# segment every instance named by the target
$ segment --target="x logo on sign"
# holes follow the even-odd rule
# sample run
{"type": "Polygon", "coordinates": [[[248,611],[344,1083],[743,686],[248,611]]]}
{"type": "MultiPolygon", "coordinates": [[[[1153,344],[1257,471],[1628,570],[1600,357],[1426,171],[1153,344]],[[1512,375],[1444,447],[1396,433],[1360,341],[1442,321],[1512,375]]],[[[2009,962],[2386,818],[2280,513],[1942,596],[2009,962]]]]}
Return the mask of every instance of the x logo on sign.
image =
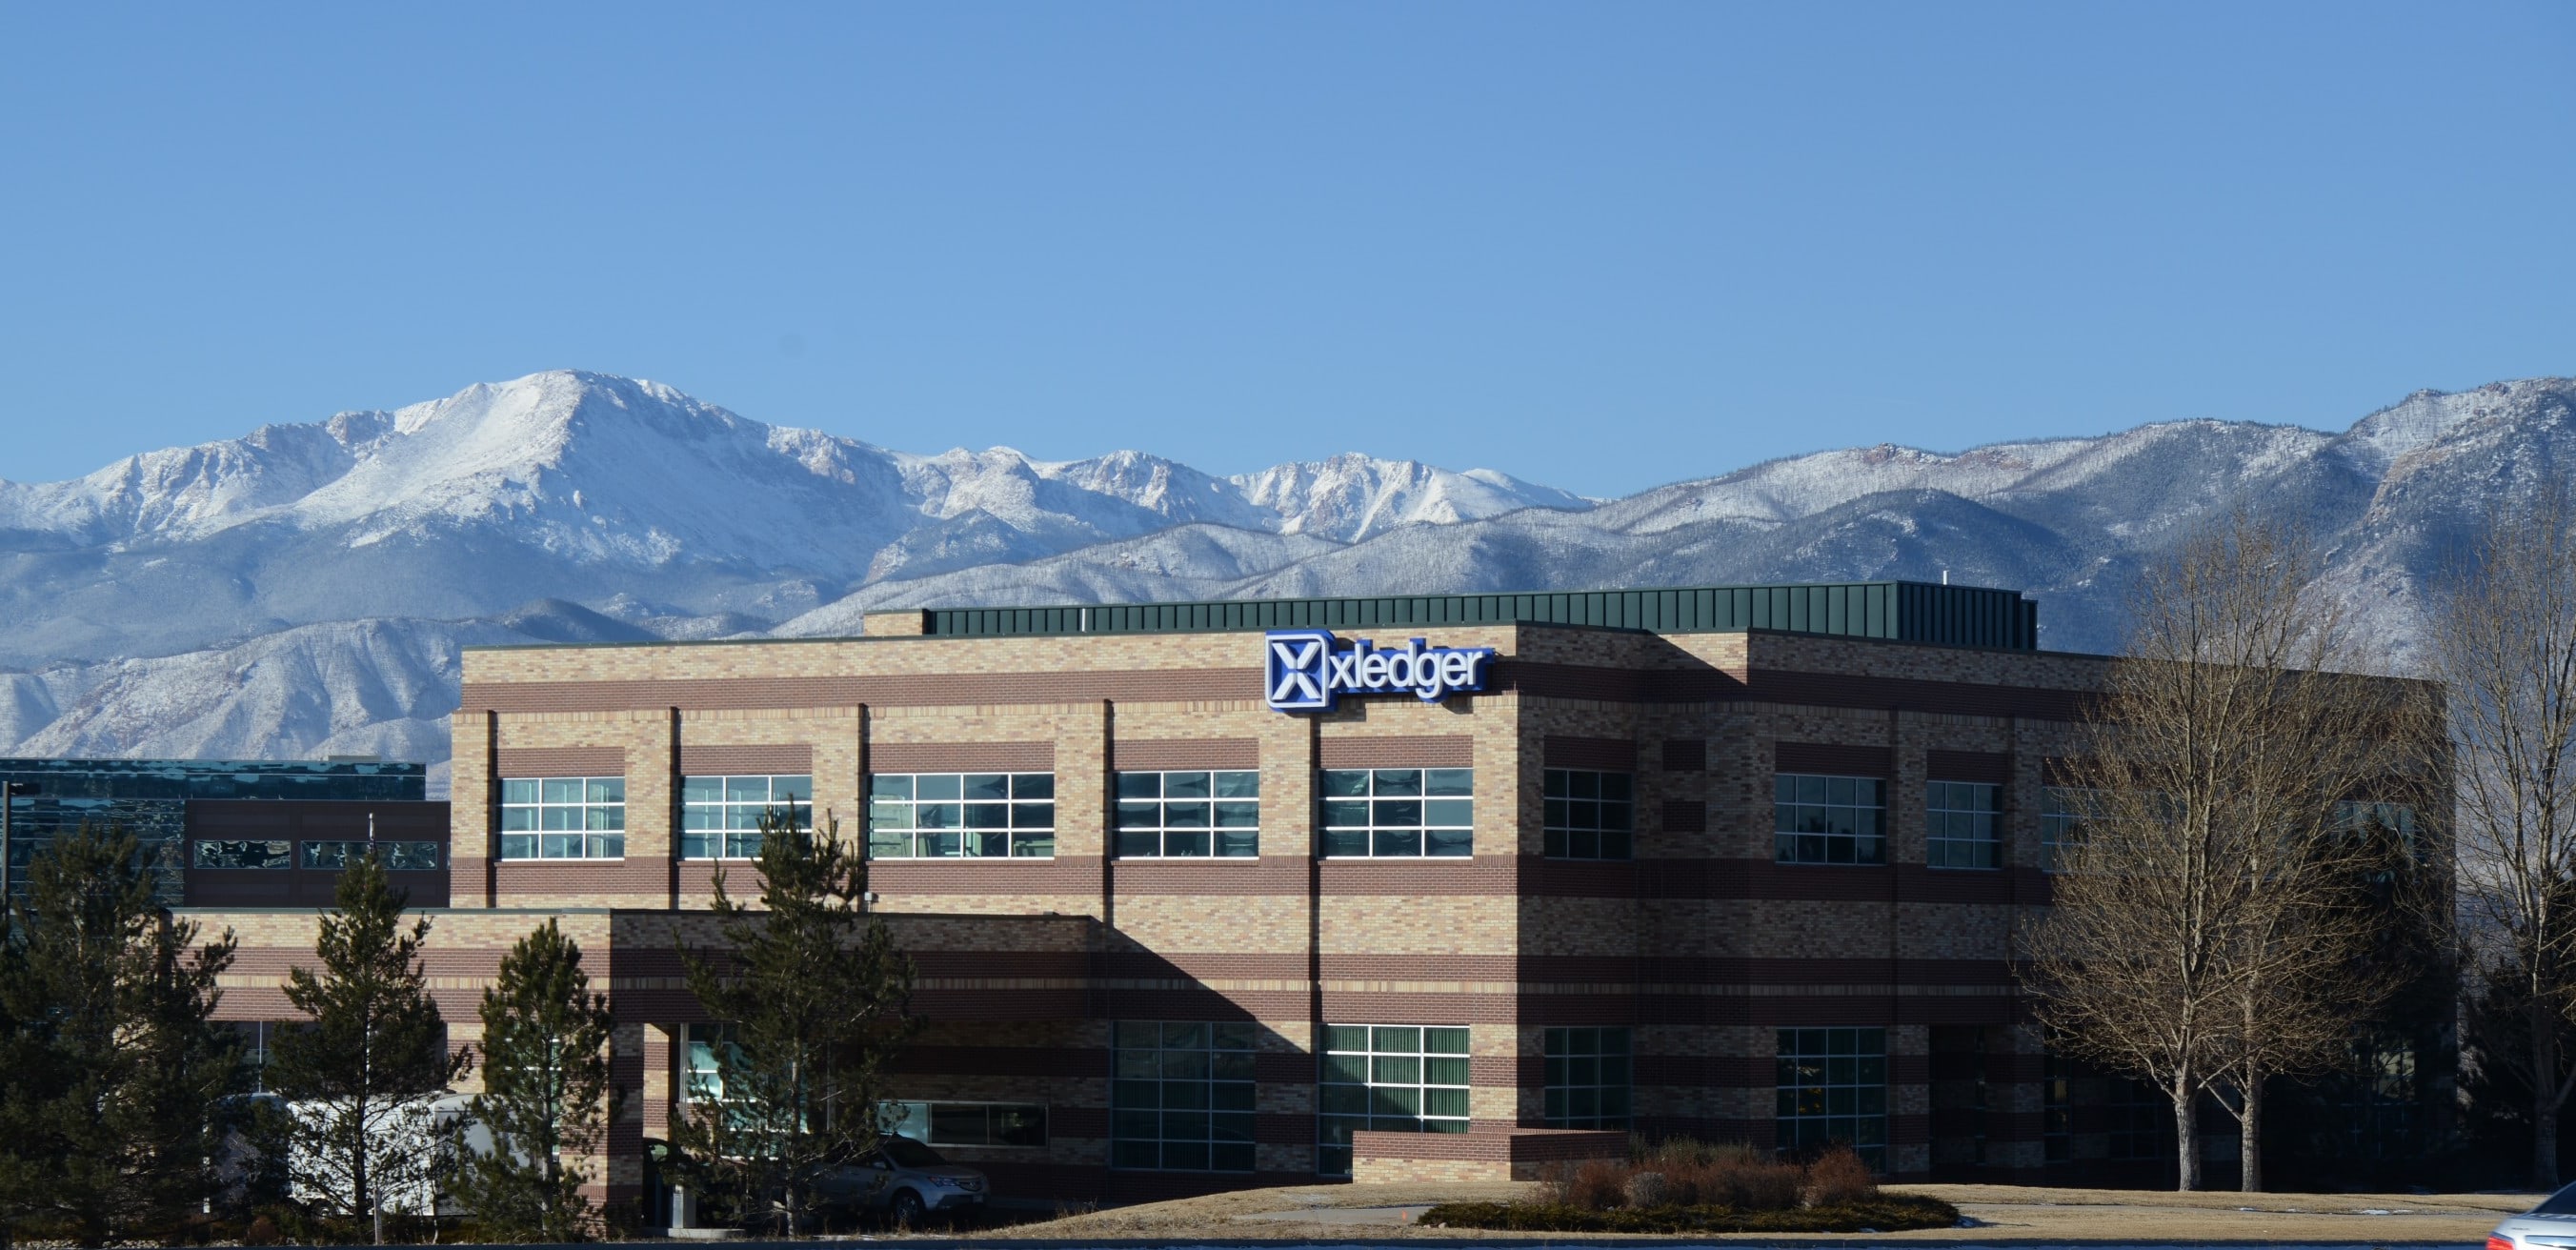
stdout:
{"type": "Polygon", "coordinates": [[[1326,700],[1322,679],[1324,638],[1309,636],[1295,639],[1274,639],[1269,642],[1275,684],[1269,694],[1269,701],[1275,705],[1304,706],[1320,704],[1326,700]]]}

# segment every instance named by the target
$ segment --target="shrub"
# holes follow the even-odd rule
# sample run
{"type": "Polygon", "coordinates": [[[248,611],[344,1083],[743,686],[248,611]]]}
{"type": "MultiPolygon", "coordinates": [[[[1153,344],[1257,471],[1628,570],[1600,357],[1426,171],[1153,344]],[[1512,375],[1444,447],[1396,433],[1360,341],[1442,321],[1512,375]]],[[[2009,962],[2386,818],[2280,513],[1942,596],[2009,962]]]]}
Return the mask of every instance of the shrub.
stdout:
{"type": "Polygon", "coordinates": [[[1641,1171],[1628,1176],[1625,1185],[1625,1205],[1634,1209],[1647,1209],[1665,1205],[1669,1202],[1667,1180],[1664,1174],[1651,1171],[1641,1171]]]}
{"type": "Polygon", "coordinates": [[[1813,1207],[1832,1207],[1847,1206],[1876,1199],[1880,1194],[1876,1179],[1867,1164],[1848,1145],[1836,1145],[1826,1151],[1807,1167],[1802,1196],[1807,1205],[1813,1207]]]}
{"type": "Polygon", "coordinates": [[[1607,1161],[1589,1161],[1578,1165],[1568,1186],[1568,1205],[1591,1211],[1606,1211],[1620,1206],[1626,1199],[1627,1169],[1624,1165],[1607,1161]]]}

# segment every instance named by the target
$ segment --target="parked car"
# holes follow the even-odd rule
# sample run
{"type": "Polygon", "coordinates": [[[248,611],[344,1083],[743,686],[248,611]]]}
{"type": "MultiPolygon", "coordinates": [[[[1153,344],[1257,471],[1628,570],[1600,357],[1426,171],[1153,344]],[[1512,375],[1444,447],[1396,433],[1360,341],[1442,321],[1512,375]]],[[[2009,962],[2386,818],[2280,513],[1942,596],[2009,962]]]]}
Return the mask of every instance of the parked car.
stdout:
{"type": "Polygon", "coordinates": [[[865,1159],[825,1175],[819,1187],[828,1204],[846,1209],[883,1211],[899,1223],[916,1223],[932,1212],[950,1213],[979,1207],[986,1202],[990,1186],[984,1173],[974,1168],[951,1163],[929,1146],[908,1137],[884,1136],[877,1150],[865,1159]]]}
{"type": "Polygon", "coordinates": [[[2560,1247],[2576,1247],[2576,1184],[2569,1184],[2526,1213],[2508,1218],[2491,1233],[2486,1242],[2487,1250],[2556,1250],[2560,1247]]]}

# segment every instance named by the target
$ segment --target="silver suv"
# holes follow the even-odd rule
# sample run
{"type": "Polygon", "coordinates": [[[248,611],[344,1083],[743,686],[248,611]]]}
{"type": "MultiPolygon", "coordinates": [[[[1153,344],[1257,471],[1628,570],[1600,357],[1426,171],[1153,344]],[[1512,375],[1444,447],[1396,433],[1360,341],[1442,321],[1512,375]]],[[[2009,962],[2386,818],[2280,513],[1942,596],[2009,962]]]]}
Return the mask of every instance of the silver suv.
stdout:
{"type": "Polygon", "coordinates": [[[2544,1248],[2576,1247],[2576,1184],[2570,1184],[2555,1193],[2528,1212],[2505,1220],[2487,1237],[2487,1250],[2540,1250],[2544,1248]]]}
{"type": "Polygon", "coordinates": [[[954,1212],[982,1207],[990,1191],[987,1179],[979,1169],[950,1163],[927,1145],[909,1138],[889,1135],[881,1138],[879,1148],[864,1160],[826,1173],[818,1188],[829,1204],[852,1210],[881,1210],[900,1224],[916,1224],[931,1212],[954,1212]]]}

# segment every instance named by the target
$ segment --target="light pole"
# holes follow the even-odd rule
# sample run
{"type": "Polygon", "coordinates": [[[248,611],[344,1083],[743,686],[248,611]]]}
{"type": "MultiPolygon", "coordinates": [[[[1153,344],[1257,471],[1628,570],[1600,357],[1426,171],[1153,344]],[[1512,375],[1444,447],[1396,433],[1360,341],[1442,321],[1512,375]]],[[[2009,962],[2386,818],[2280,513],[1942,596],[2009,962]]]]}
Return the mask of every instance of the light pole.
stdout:
{"type": "Polygon", "coordinates": [[[0,785],[0,908],[5,908],[13,886],[11,861],[14,851],[12,828],[14,800],[18,796],[36,794],[36,783],[11,779],[0,785]]]}

